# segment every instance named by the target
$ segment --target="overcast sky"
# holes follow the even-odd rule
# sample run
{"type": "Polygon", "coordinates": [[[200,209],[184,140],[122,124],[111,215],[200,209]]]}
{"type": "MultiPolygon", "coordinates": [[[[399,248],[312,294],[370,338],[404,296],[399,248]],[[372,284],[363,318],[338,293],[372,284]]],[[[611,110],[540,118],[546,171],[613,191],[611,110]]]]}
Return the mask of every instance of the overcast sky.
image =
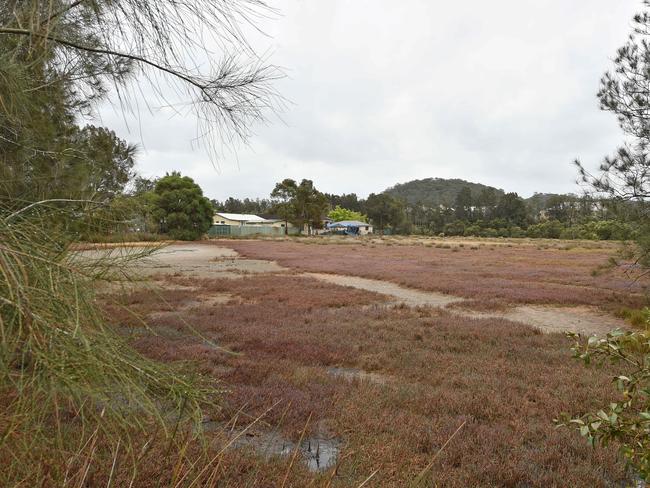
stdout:
{"type": "Polygon", "coordinates": [[[140,113],[140,121],[127,124],[107,106],[101,110],[102,122],[124,138],[142,145],[137,169],[146,176],[160,176],[175,169],[195,179],[210,198],[267,197],[277,180],[311,178],[319,190],[333,193],[354,192],[363,197],[401,182],[428,177],[458,178],[488,184],[529,197],[533,192],[575,192],[575,157],[593,168],[622,141],[614,115],[600,112],[595,96],[602,73],[611,66],[611,59],[629,34],[632,15],[642,6],[640,0],[471,0],[456,2],[416,0],[286,0],[273,3],[281,13],[261,26],[270,37],[255,42],[272,53],[271,61],[286,68],[288,77],[275,86],[290,102],[280,120],[272,116],[268,125],[256,127],[251,143],[213,164],[204,149],[193,147],[197,123],[189,116],[172,116],[170,109],[158,108],[140,113]]]}

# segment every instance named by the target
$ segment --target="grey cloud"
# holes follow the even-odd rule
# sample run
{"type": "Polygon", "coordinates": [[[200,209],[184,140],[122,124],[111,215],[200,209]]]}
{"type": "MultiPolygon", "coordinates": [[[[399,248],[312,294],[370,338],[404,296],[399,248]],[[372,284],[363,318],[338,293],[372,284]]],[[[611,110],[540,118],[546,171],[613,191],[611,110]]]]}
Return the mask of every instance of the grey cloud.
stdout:
{"type": "MultiPolygon", "coordinates": [[[[262,51],[270,50],[276,63],[288,68],[289,77],[277,86],[290,103],[279,121],[257,128],[250,147],[240,148],[237,157],[226,154],[215,170],[204,151],[192,148],[191,139],[196,135],[195,122],[188,116],[169,118],[169,109],[142,115],[144,143],[149,152],[142,154],[140,168],[150,174],[176,168],[196,178],[211,197],[243,196],[266,197],[276,181],[286,177],[314,179],[318,187],[330,192],[353,191],[363,195],[412,178],[457,177],[488,183],[527,195],[535,191],[575,191],[573,157],[578,157],[595,166],[600,158],[614,149],[621,137],[614,117],[598,111],[595,95],[601,73],[609,67],[609,59],[627,37],[630,17],[641,4],[636,0],[593,0],[587,3],[563,0],[518,0],[447,2],[365,0],[297,1],[276,2],[282,16],[262,26],[272,37],[251,36],[262,51]]],[[[139,140],[139,130],[126,131],[122,123],[106,109],[104,119],[130,140],[139,140]]]]}

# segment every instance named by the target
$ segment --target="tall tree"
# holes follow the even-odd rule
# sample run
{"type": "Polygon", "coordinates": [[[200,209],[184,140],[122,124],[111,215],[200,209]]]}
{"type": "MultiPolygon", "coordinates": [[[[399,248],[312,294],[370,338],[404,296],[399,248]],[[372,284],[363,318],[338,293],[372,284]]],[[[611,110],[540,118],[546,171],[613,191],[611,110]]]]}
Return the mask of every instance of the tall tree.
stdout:
{"type": "Polygon", "coordinates": [[[362,202],[355,193],[337,195],[335,194],[327,194],[326,192],[326,196],[329,202],[331,208],[335,208],[337,206],[348,209],[353,211],[362,212],[362,202]]]}
{"type": "Polygon", "coordinates": [[[285,179],[281,182],[278,182],[271,193],[271,198],[274,203],[274,210],[285,222],[285,234],[288,234],[288,223],[293,222],[296,218],[296,209],[294,203],[297,196],[298,186],[294,179],[285,179]]]}
{"type": "Polygon", "coordinates": [[[302,228],[306,226],[308,234],[311,234],[314,228],[320,228],[328,208],[328,201],[325,195],[318,191],[315,187],[312,180],[303,179],[297,188],[295,201],[294,202],[296,218],[296,223],[302,228]]]}
{"type": "MultiPolygon", "coordinates": [[[[305,227],[310,235],[313,228],[319,228],[327,211],[328,205],[328,201],[327,196],[317,190],[311,180],[303,179],[298,185],[294,179],[286,179],[277,184],[271,194],[271,198],[275,201],[275,211],[285,220],[285,224],[289,222],[293,223],[301,229],[305,227]]],[[[285,225],[285,232],[287,232],[287,226],[285,225]]]]}
{"type": "Polygon", "coordinates": [[[189,177],[184,177],[178,172],[173,172],[161,178],[157,182],[154,192],[155,196],[155,215],[160,223],[161,231],[176,239],[189,240],[195,240],[205,234],[212,224],[214,212],[210,200],[203,196],[202,188],[189,177]]]}
{"type": "Polygon", "coordinates": [[[482,189],[477,199],[477,205],[481,214],[484,219],[489,219],[493,217],[493,213],[499,199],[499,196],[494,188],[489,187],[482,189]]]}
{"type": "MultiPolygon", "coordinates": [[[[592,175],[580,162],[576,161],[583,181],[588,184],[596,191],[614,199],[644,202],[650,197],[650,159],[648,153],[648,146],[650,142],[650,13],[646,10],[634,16],[633,30],[624,46],[619,49],[614,60],[614,69],[605,73],[600,83],[600,88],[597,95],[602,110],[615,114],[627,141],[613,156],[606,157],[600,166],[600,174],[592,175]]],[[[650,2],[644,1],[646,7],[650,6],[650,2]]]]}
{"type": "MultiPolygon", "coordinates": [[[[602,77],[598,97],[601,109],[615,114],[627,142],[601,163],[598,174],[592,175],[580,162],[576,161],[582,181],[588,185],[591,193],[597,198],[604,196],[616,203],[632,204],[638,211],[629,213],[640,226],[637,252],[633,256],[642,274],[647,274],[650,266],[650,221],[647,203],[650,196],[650,158],[648,152],[650,135],[650,1],[644,1],[645,10],[634,17],[632,32],[625,45],[619,49],[614,60],[614,68],[602,77]]],[[[650,344],[647,328],[641,331],[613,331],[604,338],[591,338],[584,340],[578,335],[573,349],[576,357],[584,360],[586,364],[608,362],[622,367],[622,376],[617,376],[615,384],[623,401],[610,404],[598,412],[588,413],[577,419],[565,419],[568,425],[575,427],[594,445],[618,442],[622,454],[644,481],[650,481],[650,437],[648,431],[648,390],[650,344]]]]}
{"type": "Polygon", "coordinates": [[[378,228],[382,232],[388,225],[394,229],[400,226],[404,222],[405,216],[404,205],[401,201],[386,193],[374,194],[369,195],[365,203],[365,207],[367,215],[378,228]]]}
{"type": "Polygon", "coordinates": [[[527,211],[525,202],[517,193],[511,192],[512,193],[507,193],[501,197],[495,209],[495,217],[507,220],[509,223],[520,226],[525,224],[527,217],[527,211]]]}
{"type": "Polygon", "coordinates": [[[473,198],[471,190],[468,186],[464,186],[456,196],[454,205],[454,209],[456,217],[460,220],[469,220],[472,216],[473,198]]]}
{"type": "MultiPolygon", "coordinates": [[[[136,146],[118,138],[114,132],[106,128],[89,125],[78,131],[73,135],[71,143],[75,149],[74,156],[70,165],[70,181],[84,191],[86,199],[109,199],[123,192],[127,184],[134,176],[133,168],[135,163],[136,146]]],[[[64,181],[68,179],[64,177],[64,181]]]]}

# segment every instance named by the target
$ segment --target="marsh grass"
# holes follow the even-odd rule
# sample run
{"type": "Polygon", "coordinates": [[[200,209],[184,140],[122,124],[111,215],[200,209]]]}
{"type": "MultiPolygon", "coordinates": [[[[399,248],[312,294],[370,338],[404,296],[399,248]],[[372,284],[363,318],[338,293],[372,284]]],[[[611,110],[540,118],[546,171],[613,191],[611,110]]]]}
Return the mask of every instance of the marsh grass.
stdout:
{"type": "Polygon", "coordinates": [[[609,262],[619,250],[612,245],[600,248],[580,247],[569,252],[554,248],[539,250],[532,246],[523,244],[514,247],[481,245],[479,249],[463,252],[451,245],[455,241],[440,242],[432,247],[399,245],[394,247],[380,246],[359,251],[349,244],[346,252],[340,252],[340,246],[312,245],[306,242],[251,241],[223,242],[223,246],[233,249],[245,258],[273,260],[282,266],[296,270],[320,273],[352,274],[366,278],[390,281],[403,286],[459,296],[474,300],[499,300],[510,303],[572,305],[592,305],[613,312],[621,307],[640,308],[646,304],[647,277],[632,281],[622,268],[608,267],[608,273],[591,274],[593,270],[609,262]]]}
{"type": "Polygon", "coordinates": [[[167,468],[161,472],[171,482],[197,473],[184,458],[190,450],[196,451],[201,442],[191,435],[192,427],[201,421],[204,409],[215,404],[220,393],[210,382],[180,365],[165,365],[146,358],[134,350],[108,326],[96,301],[94,289],[98,282],[129,281],[130,263],[153,252],[157,247],[140,248],[126,254],[104,253],[82,260],[72,251],[70,239],[49,222],[47,213],[7,218],[6,213],[0,219],[0,456],[3,461],[0,477],[1,486],[84,486],[93,480],[109,487],[119,479],[135,479],[145,459],[153,455],[167,468]]]}
{"type": "MultiPolygon", "coordinates": [[[[146,315],[152,330],[177,326],[178,336],[141,336],[133,345],[144,354],[163,362],[194,360],[197,368],[223,380],[229,392],[214,420],[241,433],[251,420],[264,413],[259,431],[272,431],[295,444],[304,436],[314,437],[323,434],[340,440],[342,446],[336,468],[317,474],[308,472],[303,461],[291,463],[292,455],[266,459],[250,449],[225,450],[219,480],[225,486],[281,486],[290,470],[286,486],[421,486],[625,486],[626,473],[613,448],[594,450],[569,430],[557,429],[551,421],[558,412],[576,412],[617,399],[611,390],[611,368],[597,368],[586,378],[581,366],[571,361],[567,338],[558,334],[543,334],[524,325],[493,318],[474,319],[427,307],[372,307],[380,298],[366,291],[350,289],[298,275],[260,274],[233,280],[167,276],[161,288],[164,299],[180,308],[192,297],[217,295],[226,291],[239,299],[223,303],[198,305],[179,314],[151,314],[159,300],[144,290],[131,294],[129,308],[146,315]],[[193,333],[183,336],[182,317],[205,335],[241,354],[231,355],[204,346],[193,333]],[[331,371],[347,371],[358,376],[351,378],[331,371]]],[[[117,328],[129,328],[135,320],[111,303],[107,310],[117,328]]],[[[223,446],[230,440],[217,430],[205,434],[214,437],[215,445],[223,446]]]]}

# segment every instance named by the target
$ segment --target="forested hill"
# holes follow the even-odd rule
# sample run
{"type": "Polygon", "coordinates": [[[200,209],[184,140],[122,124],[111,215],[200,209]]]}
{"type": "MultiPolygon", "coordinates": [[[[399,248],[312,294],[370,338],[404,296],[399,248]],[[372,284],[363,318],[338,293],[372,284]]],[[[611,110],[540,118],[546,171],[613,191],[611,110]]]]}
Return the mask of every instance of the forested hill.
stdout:
{"type": "Polygon", "coordinates": [[[404,200],[411,204],[419,203],[433,207],[441,204],[447,206],[453,206],[457,196],[463,188],[470,188],[473,197],[477,199],[483,190],[490,190],[500,197],[504,194],[503,190],[494,188],[483,184],[474,183],[459,179],[427,178],[398,184],[384,191],[393,196],[404,200]]]}

